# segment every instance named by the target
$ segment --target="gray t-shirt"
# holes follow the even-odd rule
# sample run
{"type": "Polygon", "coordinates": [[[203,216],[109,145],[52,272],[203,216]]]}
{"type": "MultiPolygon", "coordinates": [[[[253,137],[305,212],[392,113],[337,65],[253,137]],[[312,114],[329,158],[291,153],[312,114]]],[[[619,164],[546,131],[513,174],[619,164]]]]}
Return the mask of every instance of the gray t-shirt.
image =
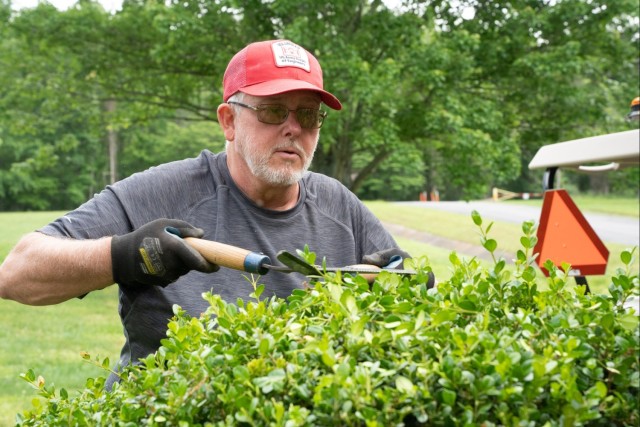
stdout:
{"type": "MultiPolygon", "coordinates": [[[[205,150],[196,158],[167,163],[133,175],[108,187],[80,207],[39,230],[48,235],[87,239],[126,234],[157,218],[168,218],[184,220],[206,231],[203,238],[266,254],[277,264],[276,255],[281,249],[293,252],[307,244],[319,262],[324,258],[328,267],[360,263],[364,255],[398,245],[369,210],[345,187],[336,180],[320,174],[307,173],[301,181],[299,201],[295,207],[286,211],[272,211],[257,206],[237,188],[228,171],[225,153],[215,154],[205,150]]],[[[245,277],[248,273],[222,268],[218,272],[209,274],[192,271],[165,288],[153,286],[135,287],[119,284],[119,311],[126,340],[121,353],[120,364],[125,365],[156,351],[165,335],[168,321],[172,316],[172,305],[177,304],[193,316],[199,316],[209,306],[200,294],[210,291],[220,295],[225,300],[234,304],[239,297],[247,301],[253,289],[245,277]]],[[[296,288],[302,288],[305,279],[302,275],[270,272],[258,280],[266,286],[262,298],[274,295],[285,298],[296,288]]]]}

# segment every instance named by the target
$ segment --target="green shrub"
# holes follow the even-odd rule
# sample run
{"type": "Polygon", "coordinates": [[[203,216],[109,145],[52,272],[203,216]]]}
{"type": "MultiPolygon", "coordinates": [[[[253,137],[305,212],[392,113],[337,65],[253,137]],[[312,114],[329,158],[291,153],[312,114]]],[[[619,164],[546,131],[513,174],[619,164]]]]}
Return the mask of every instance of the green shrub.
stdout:
{"type": "MultiPolygon", "coordinates": [[[[57,391],[31,371],[23,375],[44,399],[27,413],[18,415],[19,425],[162,426],[219,426],[242,425],[278,426],[507,425],[639,425],[638,392],[640,388],[638,318],[623,302],[639,292],[638,275],[630,271],[635,251],[624,251],[620,257],[627,268],[611,278],[610,295],[584,295],[584,287],[568,286],[571,279],[548,263],[547,290],[538,290],[536,280],[542,280],[533,265],[534,224],[523,223],[522,248],[513,267],[499,258],[489,271],[474,260],[462,260],[453,252],[450,257],[453,269],[451,278],[428,290],[425,284],[429,267],[425,258],[412,261],[419,274],[409,279],[383,272],[371,286],[362,278],[330,274],[303,290],[295,291],[288,300],[276,299],[259,300],[263,287],[255,282],[251,301],[228,304],[215,295],[204,295],[211,307],[199,318],[190,318],[177,306],[161,348],[138,364],[121,372],[122,382],[109,392],[104,390],[104,378],[88,379],[84,390],[73,398],[63,389],[57,391]]],[[[482,220],[475,212],[472,219],[480,228],[483,244],[492,254],[497,245],[482,227],[482,220]]],[[[84,357],[108,369],[109,361],[84,357]]],[[[315,255],[307,251],[302,254],[313,263],[315,255]]]]}

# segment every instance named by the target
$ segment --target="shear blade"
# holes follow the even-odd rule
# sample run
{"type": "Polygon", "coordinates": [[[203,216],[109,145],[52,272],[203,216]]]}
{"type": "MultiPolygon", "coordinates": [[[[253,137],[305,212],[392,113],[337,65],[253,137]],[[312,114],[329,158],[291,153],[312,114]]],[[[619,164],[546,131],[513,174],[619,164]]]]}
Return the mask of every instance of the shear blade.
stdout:
{"type": "Polygon", "coordinates": [[[294,255],[287,251],[280,251],[277,255],[277,259],[283,264],[289,268],[291,272],[296,272],[302,274],[306,276],[321,276],[322,274],[316,267],[310,264],[298,257],[294,255]]]}
{"type": "MultiPolygon", "coordinates": [[[[269,266],[270,270],[288,273],[295,272],[308,276],[322,276],[322,271],[331,272],[340,272],[348,274],[377,274],[383,271],[387,271],[398,274],[413,275],[417,273],[412,270],[378,269],[355,266],[335,267],[324,268],[310,264],[293,254],[287,251],[279,251],[276,258],[287,267],[275,266],[269,266]]],[[[398,264],[396,262],[394,266],[398,264]]]]}

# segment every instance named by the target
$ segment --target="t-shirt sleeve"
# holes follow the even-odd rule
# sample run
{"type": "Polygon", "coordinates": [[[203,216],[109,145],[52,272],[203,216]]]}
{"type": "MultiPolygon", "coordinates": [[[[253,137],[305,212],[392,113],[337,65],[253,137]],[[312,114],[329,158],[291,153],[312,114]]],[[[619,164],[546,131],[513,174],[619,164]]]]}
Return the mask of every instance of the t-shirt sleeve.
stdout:
{"type": "Polygon", "coordinates": [[[127,233],[132,228],[125,210],[113,189],[110,185],[90,200],[74,210],[37,230],[44,234],[54,236],[64,236],[79,239],[91,239],[127,233]]]}

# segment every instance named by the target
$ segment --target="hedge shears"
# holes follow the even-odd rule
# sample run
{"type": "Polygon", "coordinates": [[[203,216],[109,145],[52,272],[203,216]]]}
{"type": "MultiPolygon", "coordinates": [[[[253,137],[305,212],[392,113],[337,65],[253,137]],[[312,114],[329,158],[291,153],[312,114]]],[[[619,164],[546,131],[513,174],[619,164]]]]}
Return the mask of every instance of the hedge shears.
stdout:
{"type": "Polygon", "coordinates": [[[341,267],[326,267],[314,265],[287,251],[278,251],[277,258],[283,265],[274,265],[268,255],[251,251],[238,247],[213,241],[189,237],[183,239],[210,262],[220,266],[242,271],[264,275],[271,271],[286,273],[296,272],[311,277],[320,277],[325,272],[340,272],[350,274],[359,274],[368,279],[372,279],[382,271],[387,270],[396,274],[407,275],[413,275],[417,274],[415,270],[393,269],[404,261],[401,256],[393,256],[389,264],[382,268],[368,264],[360,264],[341,267]]]}

